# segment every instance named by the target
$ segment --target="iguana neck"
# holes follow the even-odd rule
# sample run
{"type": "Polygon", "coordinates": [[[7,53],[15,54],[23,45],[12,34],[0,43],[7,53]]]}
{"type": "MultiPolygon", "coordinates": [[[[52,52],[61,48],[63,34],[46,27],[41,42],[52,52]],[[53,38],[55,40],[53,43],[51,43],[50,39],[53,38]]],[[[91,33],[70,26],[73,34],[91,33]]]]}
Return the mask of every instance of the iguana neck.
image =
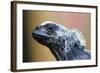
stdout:
{"type": "Polygon", "coordinates": [[[63,49],[58,46],[54,45],[51,46],[50,44],[48,47],[53,54],[55,56],[56,60],[60,61],[61,60],[67,60],[66,54],[63,50],[63,49]]]}
{"type": "Polygon", "coordinates": [[[75,48],[70,51],[66,53],[62,48],[55,46],[57,47],[49,47],[54,56],[55,56],[56,60],[60,61],[69,60],[80,59],[80,56],[83,56],[85,52],[84,51],[81,47],[81,49],[79,48],[75,49],[75,48]]]}
{"type": "Polygon", "coordinates": [[[81,57],[82,56],[83,56],[85,52],[84,51],[81,47],[81,49],[79,48],[75,48],[77,49],[73,48],[72,50],[67,53],[66,54],[67,59],[69,60],[80,59],[81,57]]]}

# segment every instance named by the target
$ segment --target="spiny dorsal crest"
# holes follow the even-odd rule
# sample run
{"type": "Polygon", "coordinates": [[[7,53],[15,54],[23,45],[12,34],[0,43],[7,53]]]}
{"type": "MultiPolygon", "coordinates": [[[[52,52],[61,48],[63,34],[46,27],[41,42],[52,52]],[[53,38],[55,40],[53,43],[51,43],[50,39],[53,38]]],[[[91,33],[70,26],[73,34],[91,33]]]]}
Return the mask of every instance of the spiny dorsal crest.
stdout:
{"type": "Polygon", "coordinates": [[[86,46],[86,41],[82,33],[77,29],[72,29],[72,33],[73,31],[75,33],[77,37],[80,42],[80,43],[82,46],[86,46]]]}

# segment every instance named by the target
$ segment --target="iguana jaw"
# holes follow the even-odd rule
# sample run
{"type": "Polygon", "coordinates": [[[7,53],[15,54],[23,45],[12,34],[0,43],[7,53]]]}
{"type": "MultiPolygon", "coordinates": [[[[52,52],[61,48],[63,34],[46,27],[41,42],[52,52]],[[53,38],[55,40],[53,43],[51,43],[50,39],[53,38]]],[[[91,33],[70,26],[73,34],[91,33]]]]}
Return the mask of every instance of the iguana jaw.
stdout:
{"type": "Polygon", "coordinates": [[[49,39],[49,37],[42,34],[40,36],[40,34],[35,32],[34,30],[32,33],[32,36],[36,41],[40,43],[40,44],[47,45],[46,39],[47,41],[49,39]]]}

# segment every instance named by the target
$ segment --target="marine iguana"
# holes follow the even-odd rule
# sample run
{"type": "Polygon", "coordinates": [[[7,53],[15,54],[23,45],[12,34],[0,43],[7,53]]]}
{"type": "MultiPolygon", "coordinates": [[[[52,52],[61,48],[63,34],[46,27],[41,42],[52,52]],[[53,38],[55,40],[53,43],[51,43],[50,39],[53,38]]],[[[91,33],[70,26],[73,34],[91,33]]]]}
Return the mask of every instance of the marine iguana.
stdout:
{"type": "Polygon", "coordinates": [[[81,32],[76,29],[69,29],[60,24],[50,21],[47,21],[39,25],[34,29],[33,29],[32,33],[32,37],[39,42],[39,43],[44,45],[48,47],[53,54],[57,60],[77,60],[90,59],[91,57],[90,52],[87,52],[85,48],[86,44],[85,40],[81,32]]]}

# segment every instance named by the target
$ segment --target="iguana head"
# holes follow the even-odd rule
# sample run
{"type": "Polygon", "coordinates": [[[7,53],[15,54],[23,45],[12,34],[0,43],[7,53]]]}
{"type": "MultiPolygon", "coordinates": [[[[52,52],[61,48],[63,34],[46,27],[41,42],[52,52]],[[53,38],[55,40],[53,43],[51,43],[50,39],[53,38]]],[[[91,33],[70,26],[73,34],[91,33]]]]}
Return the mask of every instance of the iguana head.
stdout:
{"type": "Polygon", "coordinates": [[[83,37],[78,32],[78,31],[74,29],[75,30],[72,30],[68,29],[61,25],[57,23],[49,21],[47,21],[39,25],[34,29],[33,28],[32,34],[33,38],[39,42],[39,43],[44,45],[47,46],[56,57],[58,60],[65,60],[67,59],[66,54],[67,53],[69,52],[76,47],[78,48],[83,46],[84,48],[84,44],[85,45],[83,40],[82,42],[80,41],[85,39],[81,39],[81,40],[79,39],[83,37]]]}
{"type": "MultiPolygon", "coordinates": [[[[61,30],[62,30],[60,26],[58,24],[48,21],[49,22],[45,22],[40,25],[39,25],[34,29],[33,30],[32,35],[36,40],[42,44],[47,46],[51,44],[56,43],[60,40],[59,39],[63,39],[60,37],[64,35],[63,34],[61,30]]],[[[63,41],[64,40],[62,40],[62,41],[63,41]]]]}

